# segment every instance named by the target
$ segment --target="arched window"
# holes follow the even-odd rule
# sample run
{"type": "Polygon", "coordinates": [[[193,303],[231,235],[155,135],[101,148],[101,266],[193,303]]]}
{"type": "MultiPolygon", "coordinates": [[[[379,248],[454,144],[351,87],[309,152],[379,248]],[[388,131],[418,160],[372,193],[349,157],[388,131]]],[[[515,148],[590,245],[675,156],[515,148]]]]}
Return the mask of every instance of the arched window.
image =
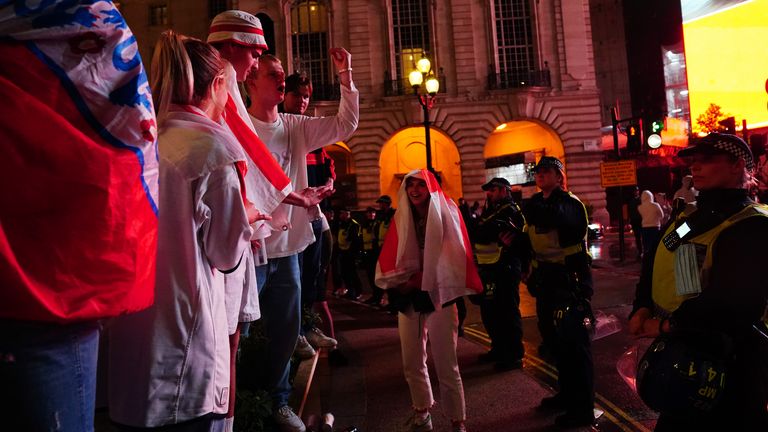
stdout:
{"type": "Polygon", "coordinates": [[[291,36],[294,71],[306,73],[312,81],[313,87],[312,99],[321,100],[338,99],[338,94],[334,89],[334,81],[329,62],[328,55],[329,44],[328,39],[328,11],[325,2],[314,0],[296,0],[291,7],[291,36]]]}
{"type": "Polygon", "coordinates": [[[276,43],[274,26],[274,22],[270,16],[264,13],[259,13],[255,15],[261,23],[264,34],[264,37],[267,43],[268,49],[264,52],[275,55],[276,50],[276,43]]]}
{"type": "Polygon", "coordinates": [[[492,88],[509,88],[548,85],[548,71],[542,71],[538,69],[534,53],[533,19],[530,0],[493,0],[493,19],[494,17],[496,70],[492,71],[489,83],[492,88]]]}
{"type": "MultiPolygon", "coordinates": [[[[393,31],[395,79],[392,86],[387,88],[387,94],[403,94],[405,89],[409,89],[408,74],[415,68],[415,63],[424,55],[431,54],[432,49],[431,44],[429,4],[429,0],[392,0],[392,19],[393,31]]],[[[434,56],[430,60],[435,64],[434,56]]]]}

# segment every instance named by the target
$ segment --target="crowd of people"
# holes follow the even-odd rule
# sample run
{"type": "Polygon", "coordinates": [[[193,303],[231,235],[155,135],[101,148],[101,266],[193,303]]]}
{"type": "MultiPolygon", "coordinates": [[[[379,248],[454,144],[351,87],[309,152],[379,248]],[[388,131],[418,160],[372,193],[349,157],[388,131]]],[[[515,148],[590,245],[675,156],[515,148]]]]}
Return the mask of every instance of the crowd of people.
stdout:
{"type": "MultiPolygon", "coordinates": [[[[341,47],[328,51],[341,85],[338,114],[326,117],[304,116],[312,94],[312,81],[298,73],[287,77],[279,59],[269,53],[259,19],[244,11],[225,11],[212,20],[206,42],[166,30],[155,47],[149,81],[138,56],[125,51],[135,40],[111,2],[57,2],[56,8],[18,9],[0,24],[0,49],[6,61],[0,68],[0,89],[6,97],[4,124],[8,160],[0,171],[24,186],[3,191],[1,242],[4,288],[0,305],[0,405],[11,430],[93,431],[97,367],[107,371],[109,416],[119,431],[232,431],[239,338],[260,318],[267,341],[264,368],[274,421],[281,432],[304,431],[306,426],[289,405],[291,356],[312,356],[316,348],[338,348],[326,296],[328,279],[341,297],[360,301],[364,284],[372,288],[367,304],[386,305],[397,317],[403,369],[413,408],[407,430],[431,432],[435,400],[427,365],[429,345],[444,408],[453,432],[466,432],[467,409],[456,352],[466,295],[479,306],[492,346],[480,357],[502,372],[522,368],[524,353],[519,286],[524,282],[536,303],[541,356],[555,361],[559,392],[540,401],[538,410],[559,412],[555,424],[567,428],[594,424],[594,370],[590,336],[596,324],[590,301],[593,294],[591,259],[586,246],[588,217],[585,205],[567,189],[565,164],[556,157],[542,156],[533,169],[538,192],[520,209],[507,179],[496,177],[484,184],[486,206],[457,205],[441,188],[439,176],[427,169],[407,172],[395,199],[385,194],[357,221],[348,208],[332,209],[327,205],[335,180],[332,160],[322,147],[350,137],[359,123],[359,95],[352,80],[351,54],[341,47]],[[302,322],[302,309],[321,313],[328,335],[311,322],[302,322]],[[107,352],[106,362],[98,363],[99,340],[107,352]],[[30,124],[41,117],[50,122],[50,129],[30,124]]],[[[768,329],[766,323],[768,280],[759,269],[768,252],[742,244],[768,237],[768,210],[749,197],[755,160],[748,145],[737,136],[714,133],[679,152],[691,169],[673,209],[649,191],[637,191],[636,218],[643,268],[628,329],[634,335],[656,338],[637,375],[642,400],[661,413],[656,430],[768,430],[768,329]],[[686,380],[670,372],[685,363],[686,380]]]]}
{"type": "MultiPolygon", "coordinates": [[[[66,203],[90,214],[65,213],[58,232],[63,244],[52,249],[66,261],[54,260],[52,273],[29,261],[19,241],[5,242],[7,262],[16,262],[3,279],[14,282],[4,306],[2,331],[3,379],[15,391],[3,392],[3,402],[16,391],[29,397],[2,404],[18,411],[11,423],[13,430],[93,430],[96,357],[100,335],[109,355],[99,368],[107,370],[109,416],[119,430],[139,430],[175,426],[180,430],[231,430],[234,410],[235,361],[241,331],[247,334],[250,322],[261,318],[268,341],[265,369],[276,423],[284,430],[305,430],[302,422],[288,406],[290,361],[300,336],[302,267],[309,273],[321,271],[321,247],[300,266],[300,255],[322,235],[323,215],[318,206],[333,190],[332,180],[310,186],[309,178],[315,150],[349,137],[357,128],[359,95],[352,81],[351,55],[341,47],[328,51],[339,77],[342,95],[337,116],[310,118],[294,107],[292,90],[286,102],[295,114],[277,111],[285,96],[286,78],[279,59],[269,55],[259,19],[243,11],[226,11],[213,18],[206,42],[168,31],[159,36],[148,81],[130,31],[111,2],[59,2],[55,7],[24,11],[4,22],[4,51],[20,60],[16,70],[3,70],[5,88],[16,92],[14,99],[41,111],[35,118],[55,116],[64,141],[71,143],[75,159],[50,162],[75,189],[62,191],[81,200],[66,203]],[[16,73],[30,68],[22,62],[39,67],[42,73],[57,74],[68,98],[53,98],[38,91],[16,73]],[[58,370],[45,356],[72,369],[58,370]],[[28,378],[29,373],[39,374],[37,387],[28,378]],[[93,20],[76,20],[77,14],[92,16],[93,20]],[[124,49],[133,43],[132,60],[124,49]]],[[[22,216],[47,213],[30,207],[17,214],[3,216],[4,226],[29,235],[34,218],[22,216]]],[[[336,343],[313,327],[305,329],[321,347],[336,343]]],[[[40,136],[27,135],[26,141],[51,153],[40,136]]],[[[30,192],[22,201],[37,200],[50,206],[51,201],[30,192]]]]}

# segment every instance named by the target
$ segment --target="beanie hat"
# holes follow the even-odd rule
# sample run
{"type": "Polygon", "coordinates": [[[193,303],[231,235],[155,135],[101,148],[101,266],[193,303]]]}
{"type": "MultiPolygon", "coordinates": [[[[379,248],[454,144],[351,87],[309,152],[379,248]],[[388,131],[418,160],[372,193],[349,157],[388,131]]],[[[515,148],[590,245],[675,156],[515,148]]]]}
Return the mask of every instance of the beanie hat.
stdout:
{"type": "Polygon", "coordinates": [[[263,30],[259,19],[247,12],[236,10],[228,10],[219,14],[212,20],[207,41],[208,43],[227,42],[232,42],[241,45],[257,48],[268,49],[263,30]]]}

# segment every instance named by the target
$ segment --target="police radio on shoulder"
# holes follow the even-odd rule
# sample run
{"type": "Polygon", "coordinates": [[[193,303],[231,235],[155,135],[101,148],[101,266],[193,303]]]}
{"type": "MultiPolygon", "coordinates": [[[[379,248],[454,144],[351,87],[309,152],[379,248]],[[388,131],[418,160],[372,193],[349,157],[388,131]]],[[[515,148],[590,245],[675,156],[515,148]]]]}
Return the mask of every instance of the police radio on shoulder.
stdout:
{"type": "Polygon", "coordinates": [[[682,239],[691,231],[691,227],[687,222],[683,222],[682,224],[663,238],[662,241],[664,245],[669,251],[673,251],[677,249],[680,245],[682,243],[682,239]]]}
{"type": "Polygon", "coordinates": [[[675,229],[675,231],[680,238],[684,238],[686,234],[688,234],[691,230],[691,229],[687,222],[683,222],[679,227],[675,229]]]}

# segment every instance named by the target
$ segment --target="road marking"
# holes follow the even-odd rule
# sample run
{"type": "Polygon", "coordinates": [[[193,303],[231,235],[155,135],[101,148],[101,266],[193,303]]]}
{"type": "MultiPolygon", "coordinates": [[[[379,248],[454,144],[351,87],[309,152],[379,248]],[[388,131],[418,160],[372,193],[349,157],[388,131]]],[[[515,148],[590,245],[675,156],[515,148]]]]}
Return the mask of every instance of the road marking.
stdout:
{"type": "MultiPolygon", "coordinates": [[[[652,432],[646,427],[620,408],[598,393],[595,393],[595,398],[600,401],[600,404],[596,404],[598,408],[602,410],[607,419],[626,432],[652,432]],[[608,412],[608,408],[624,420],[623,421],[608,412]],[[636,429],[630,428],[626,423],[628,423],[636,429]]],[[[533,367],[554,379],[557,379],[556,368],[544,360],[530,354],[526,353],[525,360],[533,367]]],[[[465,333],[470,335],[474,338],[486,343],[490,345],[490,340],[488,334],[482,331],[468,327],[464,328],[465,333]]]]}
{"type": "Polygon", "coordinates": [[[474,337],[480,340],[489,344],[491,342],[487,333],[468,327],[465,327],[464,330],[465,334],[468,333],[474,337]]]}
{"type": "Polygon", "coordinates": [[[644,432],[651,432],[651,430],[646,427],[641,423],[636,420],[623,410],[601,395],[597,393],[595,395],[597,399],[598,399],[612,410],[622,417],[625,420],[637,428],[637,430],[644,432]]]}

